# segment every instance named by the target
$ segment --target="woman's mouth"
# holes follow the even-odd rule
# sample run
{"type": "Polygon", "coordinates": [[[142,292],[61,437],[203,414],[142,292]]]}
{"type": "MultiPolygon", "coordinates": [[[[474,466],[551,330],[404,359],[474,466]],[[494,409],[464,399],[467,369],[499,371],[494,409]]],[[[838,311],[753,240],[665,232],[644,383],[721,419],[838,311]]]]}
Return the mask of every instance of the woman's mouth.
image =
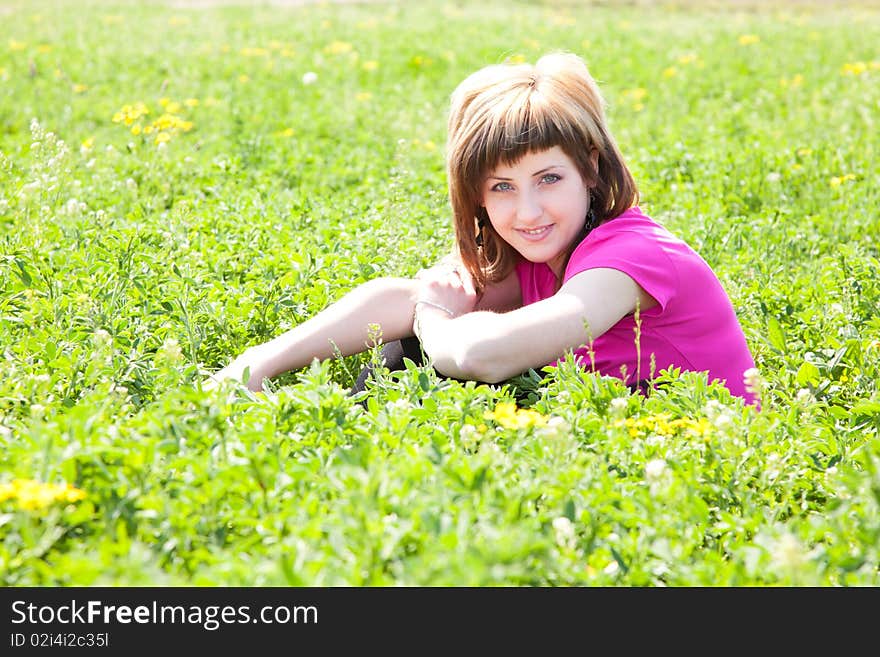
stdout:
{"type": "Polygon", "coordinates": [[[553,224],[546,225],[531,229],[517,229],[517,232],[526,240],[536,242],[541,240],[547,236],[553,228],[553,224]]]}

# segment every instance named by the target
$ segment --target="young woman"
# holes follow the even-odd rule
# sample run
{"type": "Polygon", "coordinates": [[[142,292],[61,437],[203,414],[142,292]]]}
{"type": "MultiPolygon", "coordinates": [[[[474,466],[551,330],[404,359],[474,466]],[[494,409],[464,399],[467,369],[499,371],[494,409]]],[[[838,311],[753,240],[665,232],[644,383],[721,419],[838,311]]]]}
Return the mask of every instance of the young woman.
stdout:
{"type": "MultiPolygon", "coordinates": [[[[642,387],[652,374],[673,366],[683,370],[704,371],[750,403],[757,401],[743,384],[743,373],[755,365],[731,302],[710,267],[695,251],[639,210],[637,187],[606,125],[603,97],[582,59],[570,53],[545,55],[536,64],[492,65],[469,76],[454,90],[448,124],[447,170],[456,241],[455,254],[412,279],[379,278],[363,284],[314,317],[277,338],[246,351],[213,377],[241,379],[249,368],[248,388],[260,391],[263,380],[339,353],[346,356],[366,350],[375,324],[381,326],[387,367],[401,368],[403,355],[418,360],[423,350],[439,374],[458,379],[497,383],[532,368],[539,369],[571,352],[586,369],[621,378],[632,388],[642,387]]],[[[355,389],[366,387],[370,370],[363,371],[355,389]]]]}

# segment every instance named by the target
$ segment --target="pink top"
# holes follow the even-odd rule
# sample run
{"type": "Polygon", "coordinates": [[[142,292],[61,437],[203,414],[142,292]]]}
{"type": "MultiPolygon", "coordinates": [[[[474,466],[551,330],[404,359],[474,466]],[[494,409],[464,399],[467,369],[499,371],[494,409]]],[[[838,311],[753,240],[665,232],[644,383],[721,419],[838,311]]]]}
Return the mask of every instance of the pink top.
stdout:
{"type": "MultiPolygon", "coordinates": [[[[672,366],[691,371],[707,371],[709,380],[721,380],[734,395],[742,396],[747,403],[756,403],[755,397],[744,389],[743,372],[755,364],[729,298],[708,264],[686,244],[640,211],[639,207],[632,207],[616,218],[597,227],[576,247],[565,270],[563,283],[579,273],[592,268],[612,268],[626,273],[659,304],[641,313],[641,362],[637,363],[634,315],[627,315],[593,342],[595,368],[598,373],[623,378],[621,367],[626,366],[625,384],[632,385],[651,377],[651,353],[655,358],[655,373],[672,366]]],[[[555,294],[555,275],[546,263],[535,263],[523,260],[516,267],[524,306],[545,299],[555,294]]],[[[574,355],[582,365],[591,366],[588,348],[575,350],[574,355]]]]}

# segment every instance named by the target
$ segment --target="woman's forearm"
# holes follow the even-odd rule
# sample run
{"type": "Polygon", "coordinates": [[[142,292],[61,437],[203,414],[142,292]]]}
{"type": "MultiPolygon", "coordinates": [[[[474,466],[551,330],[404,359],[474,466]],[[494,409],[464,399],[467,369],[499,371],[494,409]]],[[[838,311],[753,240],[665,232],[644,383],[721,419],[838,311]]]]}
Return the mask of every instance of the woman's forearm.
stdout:
{"type": "Polygon", "coordinates": [[[386,277],[372,280],[359,286],[318,314],[287,332],[253,349],[261,353],[263,366],[262,376],[269,377],[304,367],[316,358],[323,360],[337,354],[346,356],[362,352],[371,347],[377,332],[385,343],[412,335],[414,297],[418,289],[417,282],[410,279],[386,277]]]}
{"type": "Polygon", "coordinates": [[[430,307],[419,307],[416,319],[416,326],[423,349],[437,371],[446,376],[462,379],[493,382],[494,376],[490,367],[493,363],[492,358],[485,358],[485,350],[492,351],[496,341],[485,338],[498,330],[498,314],[488,311],[476,311],[453,319],[441,311],[430,307]]]}

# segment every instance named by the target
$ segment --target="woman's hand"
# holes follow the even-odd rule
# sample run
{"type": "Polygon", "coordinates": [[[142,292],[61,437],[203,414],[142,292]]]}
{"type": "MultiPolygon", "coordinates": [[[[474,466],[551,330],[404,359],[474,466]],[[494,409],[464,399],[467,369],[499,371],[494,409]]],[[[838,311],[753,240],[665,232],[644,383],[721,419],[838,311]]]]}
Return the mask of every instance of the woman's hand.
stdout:
{"type": "Polygon", "coordinates": [[[223,380],[232,380],[241,383],[244,376],[245,370],[249,369],[249,376],[245,386],[250,390],[256,392],[263,392],[262,381],[268,377],[269,367],[268,355],[264,353],[258,348],[254,347],[247,350],[236,358],[229,364],[219,371],[211,375],[203,385],[203,390],[215,390],[223,380]]]}
{"type": "Polygon", "coordinates": [[[478,300],[478,295],[475,290],[471,276],[464,268],[453,261],[446,260],[430,268],[419,271],[416,275],[419,285],[416,302],[423,301],[440,306],[450,311],[450,317],[456,317],[473,311],[478,300]]]}

